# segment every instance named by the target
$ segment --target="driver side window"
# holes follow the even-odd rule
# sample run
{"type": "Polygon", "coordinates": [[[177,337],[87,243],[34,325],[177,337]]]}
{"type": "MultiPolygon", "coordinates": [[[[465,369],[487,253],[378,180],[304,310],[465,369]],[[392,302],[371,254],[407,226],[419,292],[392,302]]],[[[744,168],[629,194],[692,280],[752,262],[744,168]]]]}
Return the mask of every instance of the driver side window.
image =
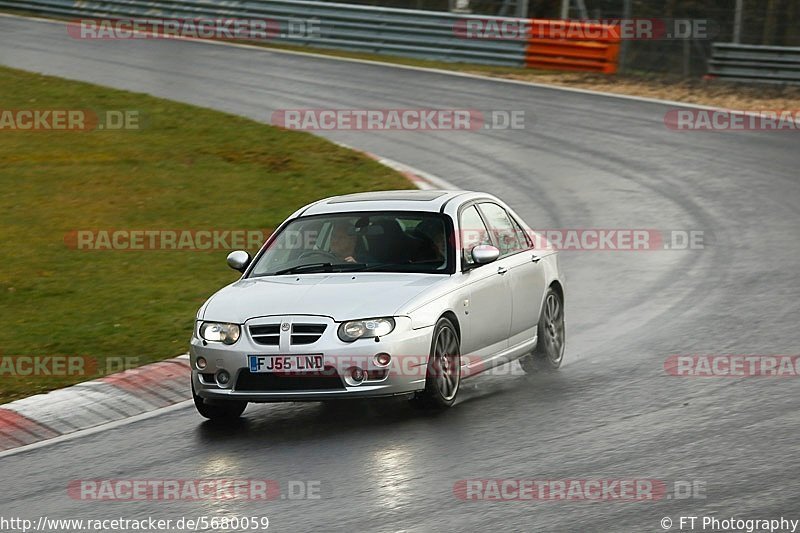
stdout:
{"type": "Polygon", "coordinates": [[[474,260],[470,251],[476,246],[486,244],[492,244],[489,233],[476,207],[474,205],[462,210],[460,222],[461,250],[463,260],[469,265],[474,265],[474,260]]]}

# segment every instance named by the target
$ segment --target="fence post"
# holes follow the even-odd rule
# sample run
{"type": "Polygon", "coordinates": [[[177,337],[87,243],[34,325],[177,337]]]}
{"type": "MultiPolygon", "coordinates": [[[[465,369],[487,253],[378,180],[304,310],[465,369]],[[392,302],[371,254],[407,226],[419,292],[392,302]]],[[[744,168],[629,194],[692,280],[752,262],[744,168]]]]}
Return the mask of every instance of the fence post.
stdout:
{"type": "Polygon", "coordinates": [[[519,18],[528,18],[529,4],[529,0],[517,0],[517,12],[516,16],[519,18]]]}
{"type": "Polygon", "coordinates": [[[743,10],[743,0],[736,0],[734,20],[733,39],[733,43],[738,44],[741,42],[741,33],[743,10]]]}
{"type": "MultiPolygon", "coordinates": [[[[625,70],[629,41],[628,39],[622,39],[620,43],[620,48],[618,60],[618,72],[622,74],[625,70]]],[[[632,17],[632,0],[624,0],[623,14],[622,19],[625,20],[630,20],[632,17]]]]}

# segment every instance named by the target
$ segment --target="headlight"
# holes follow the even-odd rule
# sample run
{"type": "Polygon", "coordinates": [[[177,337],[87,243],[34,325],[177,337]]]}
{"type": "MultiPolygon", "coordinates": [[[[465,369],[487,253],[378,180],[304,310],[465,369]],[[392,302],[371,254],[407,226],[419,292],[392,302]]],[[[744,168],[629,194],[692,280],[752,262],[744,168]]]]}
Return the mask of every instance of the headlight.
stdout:
{"type": "Polygon", "coordinates": [[[240,338],[240,326],[236,324],[208,322],[204,322],[200,325],[199,334],[202,339],[212,342],[221,342],[228,345],[233,344],[240,338]]]}
{"type": "Polygon", "coordinates": [[[389,334],[395,328],[395,322],[393,318],[375,318],[370,319],[350,321],[342,323],[338,330],[338,335],[341,340],[345,342],[351,342],[361,338],[370,338],[383,336],[389,334]]]}

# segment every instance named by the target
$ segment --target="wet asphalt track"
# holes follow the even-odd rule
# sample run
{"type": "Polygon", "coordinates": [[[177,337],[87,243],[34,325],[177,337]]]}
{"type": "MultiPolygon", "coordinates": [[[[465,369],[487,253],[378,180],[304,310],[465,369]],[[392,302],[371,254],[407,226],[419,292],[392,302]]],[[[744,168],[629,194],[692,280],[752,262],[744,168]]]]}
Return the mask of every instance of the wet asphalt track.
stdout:
{"type": "Polygon", "coordinates": [[[797,443],[800,427],[797,379],[691,379],[666,376],[662,363],[671,354],[798,354],[800,297],[797,268],[800,255],[800,133],[685,133],[665,129],[663,116],[670,106],[423,72],[189,42],[83,42],[69,38],[63,26],[0,17],[0,64],[167,97],[267,121],[272,110],[283,108],[430,108],[525,109],[529,121],[524,131],[333,133],[328,137],[432,172],[463,188],[485,190],[503,197],[535,227],[698,229],[715,236],[704,250],[647,252],[568,252],[561,255],[568,278],[568,343],[565,367],[555,376],[482,377],[465,384],[456,408],[438,415],[419,415],[400,400],[327,406],[316,404],[251,405],[241,426],[224,431],[204,424],[192,408],[0,460],[0,515],[7,516],[81,518],[267,515],[274,531],[594,531],[659,531],[663,516],[715,514],[743,518],[800,518],[797,443]],[[321,499],[262,502],[83,502],[67,497],[68,481],[89,478],[261,478],[322,481],[321,499]],[[706,499],[630,503],[590,502],[463,502],[453,497],[453,483],[465,478],[649,478],[705,482],[706,499]]]}

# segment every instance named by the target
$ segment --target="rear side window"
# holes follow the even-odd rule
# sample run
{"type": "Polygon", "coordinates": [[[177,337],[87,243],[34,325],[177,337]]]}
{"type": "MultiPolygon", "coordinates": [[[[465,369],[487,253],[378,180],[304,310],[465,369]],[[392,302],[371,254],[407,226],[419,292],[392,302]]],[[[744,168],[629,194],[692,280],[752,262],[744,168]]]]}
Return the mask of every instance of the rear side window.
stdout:
{"type": "Polygon", "coordinates": [[[475,206],[471,206],[462,210],[460,224],[461,249],[463,260],[470,265],[475,264],[471,252],[475,246],[486,244],[492,244],[488,230],[475,206]]]}
{"type": "Polygon", "coordinates": [[[493,236],[494,236],[501,253],[501,257],[513,254],[528,248],[528,242],[521,233],[519,226],[512,221],[506,211],[498,205],[493,203],[480,203],[480,209],[485,217],[493,236]]]}
{"type": "Polygon", "coordinates": [[[509,215],[509,216],[517,234],[520,244],[526,248],[533,248],[534,246],[533,241],[530,235],[526,231],[522,229],[519,223],[513,216],[509,215]]]}

